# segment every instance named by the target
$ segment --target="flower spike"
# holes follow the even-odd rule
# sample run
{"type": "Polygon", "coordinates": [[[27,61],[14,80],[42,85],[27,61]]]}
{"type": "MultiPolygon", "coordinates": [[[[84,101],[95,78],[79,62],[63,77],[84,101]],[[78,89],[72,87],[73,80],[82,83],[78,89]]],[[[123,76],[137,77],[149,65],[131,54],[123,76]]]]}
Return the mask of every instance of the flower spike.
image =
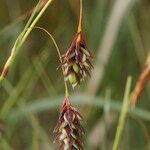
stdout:
{"type": "Polygon", "coordinates": [[[81,84],[79,83],[87,77],[90,76],[90,72],[93,67],[92,63],[91,62],[93,58],[93,55],[87,47],[85,40],[85,37],[82,31],[76,34],[70,48],[68,49],[66,53],[62,55],[62,64],[64,68],[65,72],[65,76],[66,80],[67,80],[71,83],[72,87],[76,87],[74,86],[81,84]]]}
{"type": "Polygon", "coordinates": [[[80,123],[80,122],[82,119],[82,118],[78,111],[72,106],[71,106],[70,102],[69,97],[67,97],[64,99],[64,103],[62,107],[60,116],[57,124],[54,130],[55,138],[55,142],[57,142],[59,147],[59,150],[83,150],[83,140],[84,130],[80,123]]]}

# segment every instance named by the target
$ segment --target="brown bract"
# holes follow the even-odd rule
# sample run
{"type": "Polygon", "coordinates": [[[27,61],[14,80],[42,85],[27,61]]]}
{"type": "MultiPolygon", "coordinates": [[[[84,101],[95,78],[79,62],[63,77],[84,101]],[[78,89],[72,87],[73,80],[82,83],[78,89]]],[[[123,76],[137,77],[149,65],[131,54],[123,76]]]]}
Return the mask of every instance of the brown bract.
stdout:
{"type": "Polygon", "coordinates": [[[144,89],[148,82],[150,78],[150,52],[149,52],[145,66],[141,74],[140,75],[134,90],[132,97],[131,105],[134,106],[136,105],[141,95],[144,90],[144,89]]]}
{"type": "Polygon", "coordinates": [[[69,97],[67,97],[64,99],[64,103],[62,107],[60,116],[57,124],[54,130],[55,140],[56,143],[57,141],[59,148],[59,150],[83,150],[83,140],[84,130],[80,123],[80,122],[82,119],[81,115],[79,113],[74,107],[70,105],[70,102],[69,97]]]}
{"type": "Polygon", "coordinates": [[[93,58],[93,54],[91,52],[87,47],[85,40],[85,36],[84,36],[83,32],[78,32],[80,33],[77,33],[70,47],[65,54],[62,55],[62,62],[63,68],[64,66],[66,80],[70,80],[69,81],[73,87],[80,84],[80,82],[86,78],[86,77],[90,76],[90,72],[93,67],[92,63],[91,62],[93,58]]]}

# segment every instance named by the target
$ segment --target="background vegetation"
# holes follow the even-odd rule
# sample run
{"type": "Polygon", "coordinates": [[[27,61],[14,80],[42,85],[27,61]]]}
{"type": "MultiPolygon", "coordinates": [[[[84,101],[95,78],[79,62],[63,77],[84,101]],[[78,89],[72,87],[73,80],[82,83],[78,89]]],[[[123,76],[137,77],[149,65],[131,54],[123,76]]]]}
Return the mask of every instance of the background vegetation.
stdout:
{"type": "MultiPolygon", "coordinates": [[[[143,68],[147,52],[150,48],[150,1],[148,0],[92,0],[84,0],[84,30],[89,48],[93,51],[95,57],[94,61],[95,65],[94,74],[91,79],[81,85],[81,87],[74,90],[71,97],[72,101],[80,111],[84,118],[83,124],[86,131],[85,142],[86,149],[93,150],[107,150],[112,149],[119,115],[121,108],[124,92],[127,76],[129,75],[133,76],[132,89],[133,90],[139,74],[143,68]]],[[[5,132],[1,139],[0,145],[0,149],[9,150],[51,150],[55,149],[55,144],[53,144],[53,129],[56,124],[59,114],[59,109],[63,99],[64,94],[64,90],[62,74],[60,69],[56,69],[60,64],[54,45],[46,35],[39,30],[35,29],[31,34],[17,56],[7,78],[3,83],[0,89],[0,110],[4,107],[4,103],[8,101],[13,107],[7,111],[4,123],[5,132]]],[[[76,0],[54,0],[38,23],[38,26],[46,28],[55,38],[61,50],[63,54],[69,47],[75,33],[77,29],[79,4],[76,0]]],[[[29,17],[24,18],[23,14],[27,14],[37,4],[37,0],[32,1],[28,0],[0,0],[0,67],[1,70],[10,53],[13,45],[18,35],[24,27],[29,17]]],[[[137,108],[130,110],[123,133],[120,146],[120,150],[145,150],[150,149],[150,114],[149,110],[150,106],[150,85],[148,85],[141,98],[137,108]]],[[[4,126],[1,123],[0,127],[4,126]]]]}

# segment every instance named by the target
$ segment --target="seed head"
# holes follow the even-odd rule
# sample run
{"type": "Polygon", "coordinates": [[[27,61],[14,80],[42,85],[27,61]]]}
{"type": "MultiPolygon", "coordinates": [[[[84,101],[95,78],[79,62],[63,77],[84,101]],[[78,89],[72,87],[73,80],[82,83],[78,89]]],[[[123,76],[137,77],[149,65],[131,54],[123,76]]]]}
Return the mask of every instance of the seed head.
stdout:
{"type": "Polygon", "coordinates": [[[90,72],[93,67],[91,62],[93,58],[93,56],[89,49],[88,50],[85,40],[85,36],[84,38],[83,32],[78,32],[80,33],[77,33],[70,47],[65,54],[62,55],[62,62],[63,68],[64,66],[66,80],[68,80],[74,88],[77,85],[79,85],[81,81],[85,79],[86,77],[90,76],[90,72]]]}
{"type": "Polygon", "coordinates": [[[69,97],[66,97],[64,100],[64,104],[63,104],[60,116],[57,124],[54,130],[55,140],[56,143],[57,141],[59,148],[59,150],[83,150],[83,138],[84,130],[80,123],[80,122],[82,119],[81,115],[79,113],[74,107],[70,105],[70,102],[69,97]]]}

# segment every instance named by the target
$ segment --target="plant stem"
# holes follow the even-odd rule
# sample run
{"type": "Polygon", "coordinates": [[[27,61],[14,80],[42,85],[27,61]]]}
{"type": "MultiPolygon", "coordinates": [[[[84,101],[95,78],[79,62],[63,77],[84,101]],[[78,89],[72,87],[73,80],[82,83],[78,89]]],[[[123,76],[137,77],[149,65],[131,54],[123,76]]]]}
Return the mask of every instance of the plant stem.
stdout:
{"type": "Polygon", "coordinates": [[[35,25],[43,14],[48,7],[49,5],[52,1],[53,0],[49,0],[41,10],[37,16],[31,24],[26,32],[21,40],[19,45],[17,46],[20,48],[30,33],[35,25]]]}
{"type": "Polygon", "coordinates": [[[76,32],[81,32],[82,30],[82,24],[83,10],[83,0],[80,0],[80,13],[79,18],[78,31],[76,32]]]}
{"type": "Polygon", "coordinates": [[[61,67],[63,75],[64,80],[65,92],[65,96],[68,97],[69,96],[69,92],[66,80],[65,79],[64,73],[65,75],[64,70],[64,69],[62,65],[62,62],[60,50],[56,42],[56,41],[52,35],[45,29],[41,27],[36,26],[33,28],[35,28],[39,29],[43,31],[50,37],[53,42],[58,54],[61,65],[61,67]]]}
{"type": "Polygon", "coordinates": [[[113,145],[113,149],[111,150],[118,150],[119,148],[120,141],[121,139],[122,133],[125,123],[125,122],[127,115],[128,112],[130,107],[130,98],[129,94],[130,96],[130,91],[132,78],[130,77],[128,77],[126,86],[123,100],[122,110],[119,118],[119,122],[117,128],[116,134],[115,136],[115,140],[113,145]]]}
{"type": "MultiPolygon", "coordinates": [[[[21,47],[24,43],[30,33],[35,25],[43,14],[48,7],[52,1],[53,0],[48,0],[48,1],[45,5],[41,10],[33,21],[32,23],[32,19],[34,18],[35,12],[36,11],[34,11],[29,20],[27,24],[22,32],[18,37],[12,49],[11,55],[10,56],[6,62],[4,66],[4,68],[0,76],[0,86],[2,82],[7,74],[9,70],[9,69],[13,63],[14,60],[17,53],[20,49],[21,47]],[[26,29],[29,25],[29,30],[26,30],[26,29]]],[[[37,5],[35,9],[36,10],[38,6],[37,5]]],[[[38,5],[40,3],[36,4],[38,5]]]]}
{"type": "Polygon", "coordinates": [[[29,19],[24,28],[22,34],[23,32],[23,36],[25,32],[26,32],[32,21],[35,16],[35,15],[38,10],[40,3],[41,5],[42,0],[39,0],[39,1],[32,13],[29,19]]]}

